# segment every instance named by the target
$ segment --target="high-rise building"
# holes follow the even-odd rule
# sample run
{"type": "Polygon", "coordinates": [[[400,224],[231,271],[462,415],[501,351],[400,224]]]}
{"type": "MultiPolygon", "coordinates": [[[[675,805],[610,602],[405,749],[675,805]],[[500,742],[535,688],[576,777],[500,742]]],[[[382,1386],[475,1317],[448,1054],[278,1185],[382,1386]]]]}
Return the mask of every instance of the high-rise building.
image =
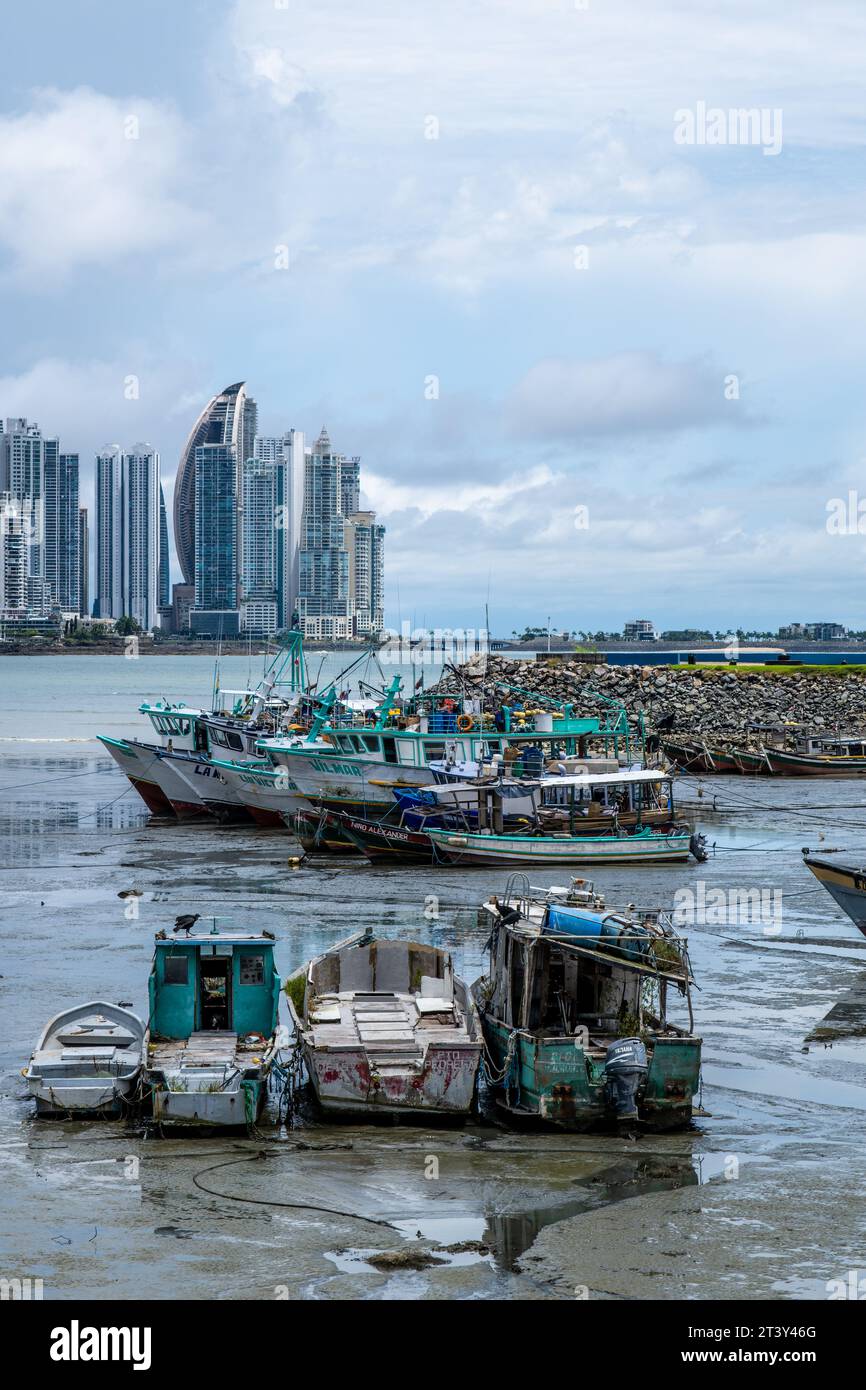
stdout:
{"type": "Polygon", "coordinates": [[[44,474],[44,525],[45,577],[50,589],[52,603],[64,611],[76,613],[83,611],[80,594],[79,479],[79,458],[77,454],[61,453],[53,447],[54,441],[45,441],[44,474]]]}
{"type": "Polygon", "coordinates": [[[168,608],[171,604],[170,565],[166,509],[162,484],[160,480],[159,487],[159,556],[158,579],[158,604],[160,608],[168,608]]]}
{"type": "Polygon", "coordinates": [[[306,454],[304,501],[300,557],[298,610],[301,629],[306,636],[317,639],[344,638],[352,636],[352,616],[349,586],[349,558],[345,543],[343,506],[353,500],[352,512],[357,511],[357,497],[354,491],[358,475],[358,461],[334,453],[325,427],[306,454]]]}
{"type": "Polygon", "coordinates": [[[10,491],[0,493],[0,611],[25,613],[28,605],[28,547],[27,526],[21,506],[10,491]]]}
{"type": "Polygon", "coordinates": [[[245,461],[243,472],[243,489],[240,593],[243,629],[263,635],[291,628],[297,607],[299,558],[303,504],[305,459],[303,432],[290,430],[281,436],[260,436],[256,438],[253,458],[245,461]]]}
{"type": "Polygon", "coordinates": [[[378,633],[383,625],[383,567],[384,527],[376,523],[374,513],[360,511],[360,458],[335,454],[325,428],[306,455],[304,504],[300,559],[298,612],[301,628],[308,637],[327,640],[378,633]]]}
{"type": "Polygon", "coordinates": [[[27,577],[43,578],[45,574],[44,528],[45,452],[47,446],[54,459],[59,452],[59,443],[56,439],[48,441],[44,440],[38,425],[23,418],[8,418],[0,438],[0,491],[15,503],[21,515],[22,526],[21,533],[26,543],[27,577]]]}
{"type": "Polygon", "coordinates": [[[123,518],[122,562],[123,566],[123,615],[134,619],[145,632],[151,631],[157,624],[159,585],[159,455],[147,444],[136,444],[132,450],[123,454],[121,479],[123,518]]]}
{"type": "Polygon", "coordinates": [[[89,615],[90,605],[89,560],[89,535],[88,512],[87,508],[79,508],[78,526],[79,542],[79,612],[83,615],[89,615]]]}
{"type": "Polygon", "coordinates": [[[95,592],[94,617],[115,619],[122,616],[122,533],[121,472],[122,451],[119,445],[108,445],[96,456],[95,497],[96,503],[95,592]]]}
{"type": "Polygon", "coordinates": [[[246,459],[253,456],[257,416],[256,402],[246,395],[245,383],[240,382],[228,387],[210,400],[195,422],[181,454],[174,493],[174,534],[178,561],[186,584],[195,583],[196,557],[196,451],[203,446],[231,446],[235,452],[237,477],[235,487],[236,505],[242,506],[241,466],[246,459]]]}
{"type": "Polygon", "coordinates": [[[355,636],[378,636],[384,625],[383,598],[384,546],[385,527],[376,522],[375,512],[354,512],[346,518],[344,526],[345,543],[349,558],[349,588],[353,614],[353,631],[355,636]]]}
{"type": "Polygon", "coordinates": [[[104,618],[131,617],[146,631],[150,631],[157,622],[158,595],[159,475],[159,456],[148,444],[138,444],[125,454],[118,445],[109,446],[96,457],[97,538],[96,553],[96,601],[94,616],[104,618]]]}
{"type": "Polygon", "coordinates": [[[239,573],[239,517],[237,449],[233,444],[204,444],[196,446],[194,459],[195,471],[194,512],[195,518],[194,575],[195,601],[190,614],[190,628],[203,635],[216,636],[233,636],[239,629],[238,577],[239,573]]]}

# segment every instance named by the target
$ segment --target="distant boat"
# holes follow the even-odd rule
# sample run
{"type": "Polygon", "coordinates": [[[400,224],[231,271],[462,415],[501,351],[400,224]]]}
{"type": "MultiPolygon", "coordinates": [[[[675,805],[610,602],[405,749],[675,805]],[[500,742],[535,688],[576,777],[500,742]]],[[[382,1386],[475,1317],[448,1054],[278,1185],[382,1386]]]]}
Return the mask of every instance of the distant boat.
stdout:
{"type": "Polygon", "coordinates": [[[838,860],[835,856],[812,855],[808,850],[803,850],[804,863],[860,931],[866,936],[866,866],[853,864],[838,860]]]}
{"type": "Polygon", "coordinates": [[[792,748],[784,747],[785,727],[769,734],[763,742],[743,744],[735,740],[710,743],[698,740],[665,740],[663,746],[666,756],[686,773],[705,775],[718,774],[845,778],[866,776],[866,739],[862,736],[842,737],[826,734],[798,735],[792,748]]]}
{"type": "Polygon", "coordinates": [[[481,909],[482,920],[491,927],[489,973],[473,986],[486,1044],[487,1070],[497,1103],[512,1118],[537,1119],[570,1130],[640,1124],[655,1130],[688,1126],[700,1080],[701,1039],[694,1035],[690,995],[692,981],[686,941],[677,935],[662,912],[612,911],[586,880],[574,879],[570,888],[533,889],[523,874],[514,874],[502,899],[492,898],[481,909]],[[687,1016],[681,1025],[671,1019],[669,1005],[681,995],[687,1016]]]}
{"type": "Polygon", "coordinates": [[[152,1101],[153,1117],[160,1126],[243,1128],[252,1129],[264,1106],[268,1076],[277,1053],[289,1043],[288,1031],[277,1023],[281,984],[273,959],[273,938],[265,934],[237,931],[195,931],[197,918],[179,919],[174,934],[158,933],[149,985],[150,1029],[144,1080],[152,1101]]]}
{"type": "Polygon", "coordinates": [[[451,955],[440,948],[405,940],[375,939],[360,933],[311,961],[287,981],[287,993],[309,1079],[318,1104],[326,1114],[423,1118],[438,1114],[460,1119],[470,1113],[483,1046],[476,1006],[464,982],[454,973],[451,955]]]}
{"type": "Polygon", "coordinates": [[[37,1114],[119,1114],[124,1103],[132,1101],[142,1068],[145,1042],[145,1025],[135,1014],[117,1005],[96,1000],[58,1013],[45,1027],[24,1074],[30,1092],[37,1102],[37,1114]]]}

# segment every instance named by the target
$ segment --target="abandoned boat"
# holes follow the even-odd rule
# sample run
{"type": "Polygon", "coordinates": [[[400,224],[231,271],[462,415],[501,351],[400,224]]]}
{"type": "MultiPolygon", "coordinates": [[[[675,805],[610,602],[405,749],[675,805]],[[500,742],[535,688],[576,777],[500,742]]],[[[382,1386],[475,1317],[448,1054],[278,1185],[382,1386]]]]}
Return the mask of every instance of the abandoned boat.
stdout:
{"type": "Polygon", "coordinates": [[[835,856],[813,854],[807,849],[803,849],[804,863],[859,930],[866,936],[866,866],[839,861],[835,856]]]}
{"type": "Polygon", "coordinates": [[[428,1118],[435,1114],[463,1119],[472,1108],[482,1045],[478,1013],[468,988],[454,972],[450,953],[436,947],[405,940],[383,940],[360,932],[305,965],[287,981],[286,990],[310,1084],[320,1107],[327,1114],[428,1118]]]}
{"type": "Polygon", "coordinates": [[[273,961],[274,939],[269,933],[218,930],[215,920],[209,930],[195,931],[198,915],[179,917],[172,933],[158,932],[149,986],[150,1013],[145,1078],[155,1120],[162,1126],[251,1128],[260,1116],[265,1100],[268,1076],[277,1053],[288,1044],[288,1031],[278,1023],[280,980],[273,961]]]}
{"type": "Polygon", "coordinates": [[[143,1064],[145,1041],[145,1026],[142,1020],[125,1008],[101,1001],[82,1004],[57,1014],[45,1027],[24,1074],[31,1094],[36,1099],[38,1114],[116,1114],[134,1098],[143,1064]]]}
{"type": "Polygon", "coordinates": [[[473,986],[485,1040],[486,1071],[498,1105],[514,1118],[534,1118],[571,1130],[641,1124],[654,1130],[688,1126],[700,1080],[701,1039],[694,1035],[690,993],[692,979],[686,940],[676,934],[664,912],[609,911],[590,883],[576,878],[569,889],[532,889],[524,875],[512,875],[502,900],[493,898],[482,907],[482,920],[491,927],[489,973],[473,986]],[[668,1016],[673,995],[683,1000],[688,1026],[678,1025],[668,1016]]]}

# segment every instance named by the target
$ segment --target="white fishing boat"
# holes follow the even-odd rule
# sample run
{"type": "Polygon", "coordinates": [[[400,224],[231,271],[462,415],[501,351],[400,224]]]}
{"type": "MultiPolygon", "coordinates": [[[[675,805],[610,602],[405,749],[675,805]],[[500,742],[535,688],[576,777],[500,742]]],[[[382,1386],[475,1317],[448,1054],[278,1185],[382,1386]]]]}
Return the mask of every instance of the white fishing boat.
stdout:
{"type": "Polygon", "coordinates": [[[465,983],[454,974],[451,954],[438,948],[406,940],[386,940],[358,934],[310,962],[288,980],[286,990],[307,1071],[317,1101],[325,1113],[427,1117],[435,1113],[459,1118],[467,1115],[472,1105],[482,1046],[480,1024],[475,1004],[465,983]]]}
{"type": "Polygon", "coordinates": [[[72,1115],[81,1113],[96,1114],[117,1114],[126,1102],[131,1102],[137,1087],[144,1059],[146,1032],[143,1021],[127,1009],[101,1000],[82,1004],[57,1014],[46,1026],[23,1073],[39,1114],[72,1115]]]}
{"type": "Polygon", "coordinates": [[[258,750],[258,744],[279,734],[290,743],[297,740],[297,731],[291,728],[303,699],[304,666],[301,634],[290,633],[256,689],[221,690],[215,676],[212,711],[164,701],[143,702],[138,711],[150,721],[155,740],[98,737],[154,814],[173,815],[181,819],[211,815],[222,821],[247,820],[255,817],[224,771],[237,763],[271,766],[258,750]]]}

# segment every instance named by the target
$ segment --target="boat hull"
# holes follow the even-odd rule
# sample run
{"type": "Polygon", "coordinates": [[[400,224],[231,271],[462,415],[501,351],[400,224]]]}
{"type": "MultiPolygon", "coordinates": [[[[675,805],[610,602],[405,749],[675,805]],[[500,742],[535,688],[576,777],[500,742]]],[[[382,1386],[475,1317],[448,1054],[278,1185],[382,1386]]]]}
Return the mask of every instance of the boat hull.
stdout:
{"type": "Polygon", "coordinates": [[[28,1077],[28,1090],[35,1101],[38,1115],[67,1117],[78,1115],[103,1116],[116,1116],[123,1112],[125,1101],[131,1103],[137,1080],[137,1076],[125,1081],[107,1080],[101,1081],[92,1079],[77,1083],[72,1079],[57,1084],[28,1077]]]}
{"type": "MultiPolygon", "coordinates": [[[[621,1128],[607,1099],[602,1067],[588,1057],[573,1037],[539,1038],[529,1032],[514,1032],[509,1026],[482,1013],[482,1030],[495,1071],[507,1070],[503,1083],[493,1088],[497,1104],[515,1119],[532,1120],[574,1132],[621,1128]]],[[[645,1087],[638,1099],[638,1122],[647,1128],[657,1131],[687,1127],[691,1123],[693,1099],[700,1082],[701,1040],[693,1038],[655,1039],[645,1087]]]]}
{"type": "Polygon", "coordinates": [[[371,861],[430,863],[434,861],[434,854],[429,837],[425,832],[413,831],[402,826],[373,821],[349,814],[330,812],[327,819],[327,826],[339,831],[371,861]]]}
{"type": "Polygon", "coordinates": [[[866,935],[866,871],[817,856],[804,856],[804,862],[816,878],[862,934],[866,935]]]}
{"type": "Polygon", "coordinates": [[[432,843],[436,858],[455,864],[486,865],[494,864],[523,865],[555,864],[559,865],[660,864],[665,863],[678,864],[688,862],[690,851],[690,834],[589,837],[498,836],[437,830],[425,832],[432,843]]]}
{"type": "Polygon", "coordinates": [[[773,772],[777,775],[809,777],[846,778],[859,777],[866,777],[866,759],[859,758],[831,757],[827,758],[768,749],[767,753],[773,772]]]}
{"type": "MultiPolygon", "coordinates": [[[[160,754],[161,769],[169,776],[175,777],[186,790],[186,802],[180,804],[185,808],[190,807],[197,814],[208,814],[225,823],[249,822],[251,817],[219,769],[208,757],[190,752],[169,752],[162,750],[160,754]]],[[[184,810],[178,810],[178,814],[188,813],[184,810]]]]}
{"type": "Polygon", "coordinates": [[[481,1054],[480,1043],[467,1043],[461,1046],[451,1045],[440,1048],[428,1047],[422,1070],[378,1073],[371,1067],[365,1047],[331,1051],[312,1048],[303,1042],[304,1060],[317,1103],[325,1114],[336,1115],[428,1117],[434,1113],[463,1119],[471,1112],[481,1054]]]}
{"type": "Polygon", "coordinates": [[[268,761],[260,767],[249,765],[230,766],[220,763],[220,772],[223,779],[250,816],[262,827],[275,827],[284,829],[286,825],[285,817],[309,805],[306,799],[299,794],[284,770],[276,771],[268,761]]]}
{"type": "Polygon", "coordinates": [[[259,1119],[264,1105],[266,1093],[266,1077],[260,1077],[243,1083],[238,1089],[231,1091],[173,1091],[166,1088],[160,1075],[146,1078],[152,1088],[152,1110],[154,1121],[163,1127],[221,1129],[247,1129],[259,1119]]]}
{"type": "Polygon", "coordinates": [[[174,816],[174,811],[170,801],[160,786],[156,776],[157,750],[155,746],[144,745],[98,735],[100,741],[129,780],[152,814],[160,816],[174,816]]]}

